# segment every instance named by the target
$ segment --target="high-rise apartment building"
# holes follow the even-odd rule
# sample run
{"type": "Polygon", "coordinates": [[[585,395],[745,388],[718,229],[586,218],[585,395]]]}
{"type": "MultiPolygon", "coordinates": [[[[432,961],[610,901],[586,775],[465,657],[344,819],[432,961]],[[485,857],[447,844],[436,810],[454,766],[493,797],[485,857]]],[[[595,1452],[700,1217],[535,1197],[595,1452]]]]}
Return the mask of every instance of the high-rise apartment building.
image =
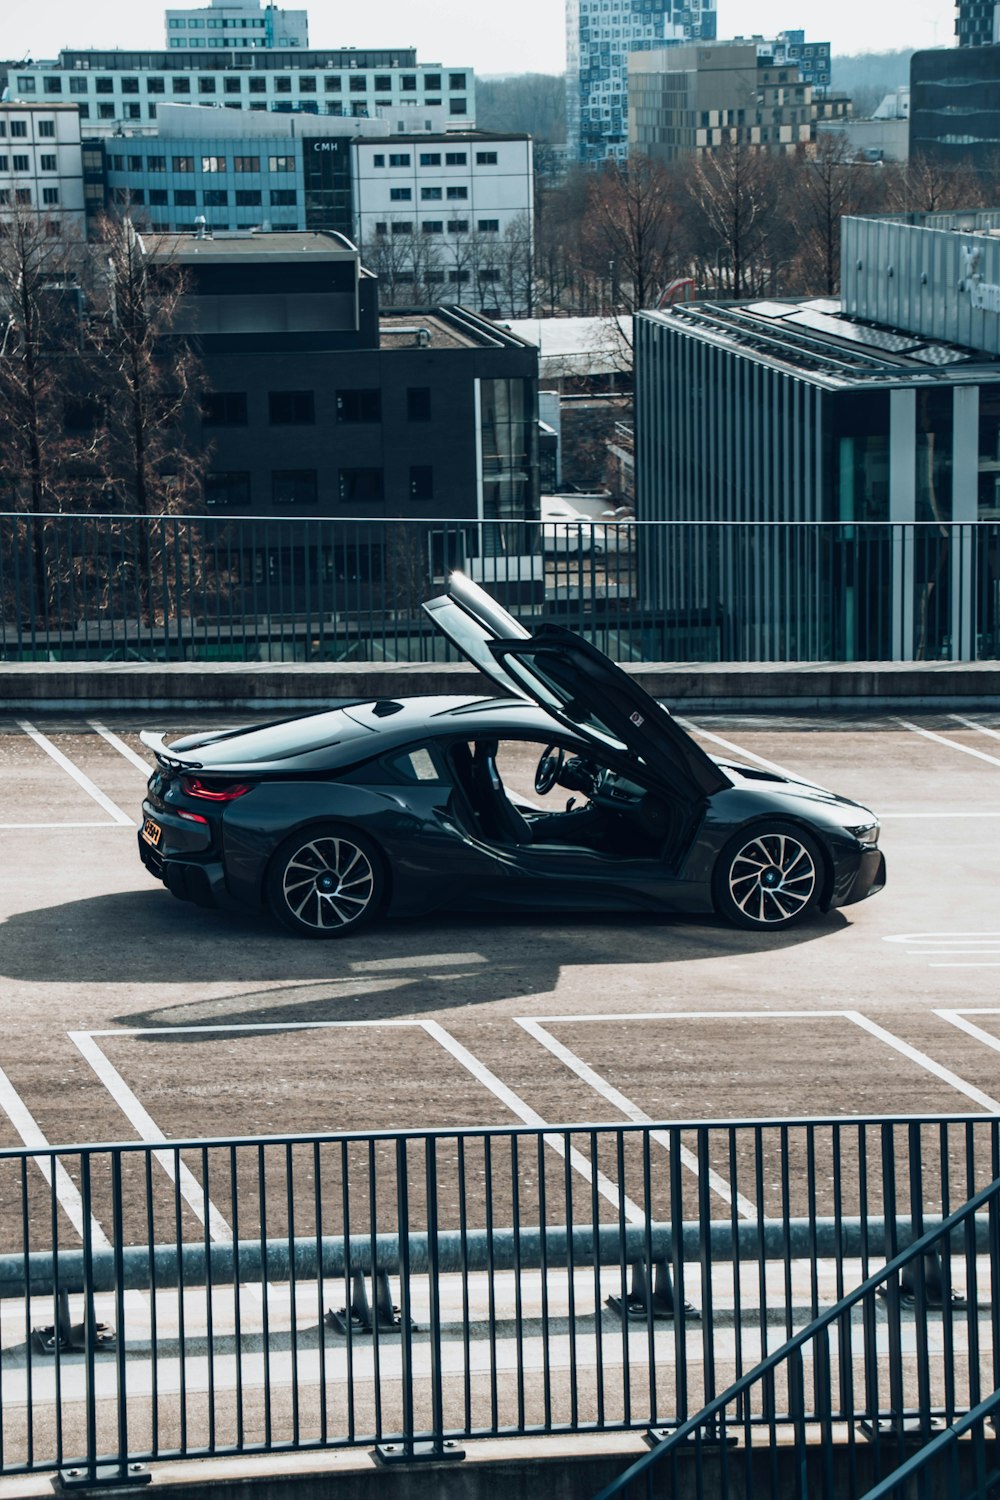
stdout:
{"type": "Polygon", "coordinates": [[[627,94],[629,53],[662,46],[666,43],[714,39],[716,32],[715,0],[567,0],[567,160],[593,165],[608,159],[623,159],[628,153],[628,121],[627,94]]]}
{"type": "Polygon", "coordinates": [[[989,45],[1000,40],[1000,4],[995,0],[956,0],[955,31],[959,47],[989,45]]]}
{"type": "Polygon", "coordinates": [[[209,7],[168,9],[165,14],[167,47],[174,49],[201,49],[271,47],[308,47],[308,16],[306,10],[290,10],[271,4],[261,4],[259,0],[211,0],[209,7]]]}

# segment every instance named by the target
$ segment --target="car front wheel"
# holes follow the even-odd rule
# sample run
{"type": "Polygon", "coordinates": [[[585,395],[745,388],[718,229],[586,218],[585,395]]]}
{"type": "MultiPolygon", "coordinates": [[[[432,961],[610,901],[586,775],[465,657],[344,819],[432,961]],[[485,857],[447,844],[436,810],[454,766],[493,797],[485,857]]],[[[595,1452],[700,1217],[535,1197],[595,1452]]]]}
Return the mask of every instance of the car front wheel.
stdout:
{"type": "Polygon", "coordinates": [[[807,916],[819,899],[823,870],[822,857],[816,841],[803,830],[792,825],[775,824],[742,833],[728,843],[716,866],[714,890],[717,909],[732,923],[745,928],[770,930],[791,925],[807,916]]]}
{"type": "Polygon", "coordinates": [[[280,846],[271,863],[267,878],[268,905],[279,922],[296,935],[322,939],[339,937],[362,926],[377,913],[385,890],[380,858],[374,846],[360,834],[339,828],[313,828],[295,834],[280,846]]]}

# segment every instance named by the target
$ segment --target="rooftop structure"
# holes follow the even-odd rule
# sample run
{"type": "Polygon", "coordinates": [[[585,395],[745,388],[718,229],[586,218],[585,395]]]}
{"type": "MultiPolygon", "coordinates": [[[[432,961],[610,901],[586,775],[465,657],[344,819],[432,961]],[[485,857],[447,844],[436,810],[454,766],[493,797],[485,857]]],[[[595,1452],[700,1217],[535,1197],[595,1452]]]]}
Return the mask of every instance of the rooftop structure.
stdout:
{"type": "Polygon", "coordinates": [[[165,12],[167,48],[178,49],[308,47],[308,18],[306,10],[289,10],[273,4],[261,4],[259,0],[212,0],[208,7],[169,9],[165,12]]]}

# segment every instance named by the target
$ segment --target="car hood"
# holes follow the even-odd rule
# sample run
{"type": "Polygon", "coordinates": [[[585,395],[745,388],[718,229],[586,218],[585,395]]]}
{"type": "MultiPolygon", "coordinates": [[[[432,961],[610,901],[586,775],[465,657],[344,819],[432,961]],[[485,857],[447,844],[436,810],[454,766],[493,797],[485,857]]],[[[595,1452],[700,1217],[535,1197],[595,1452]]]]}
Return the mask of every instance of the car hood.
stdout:
{"type": "Polygon", "coordinates": [[[770,795],[827,807],[843,814],[847,824],[878,821],[875,814],[864,805],[815,784],[776,772],[730,760],[718,761],[721,769],[729,776],[731,784],[738,788],[752,788],[770,795]]]}
{"type": "Polygon", "coordinates": [[[423,608],[458,649],[504,690],[538,704],[561,726],[584,738],[598,751],[631,758],[648,775],[692,804],[732,784],[714,760],[693,740],[664,707],[643,690],[629,675],[586,640],[559,626],[544,623],[533,636],[482,589],[458,572],[450,575],[447,594],[426,602],[423,608]]]}

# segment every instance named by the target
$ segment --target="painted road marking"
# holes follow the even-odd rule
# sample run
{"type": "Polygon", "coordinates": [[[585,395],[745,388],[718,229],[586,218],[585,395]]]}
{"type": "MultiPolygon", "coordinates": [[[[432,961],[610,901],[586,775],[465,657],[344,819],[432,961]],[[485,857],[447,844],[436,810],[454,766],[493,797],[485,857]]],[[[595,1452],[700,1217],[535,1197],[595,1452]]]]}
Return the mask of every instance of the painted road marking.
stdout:
{"type": "Polygon", "coordinates": [[[976,758],[996,766],[1000,766],[1000,758],[968,746],[902,719],[897,719],[896,722],[906,729],[927,739],[976,758]]]}
{"type": "Polygon", "coordinates": [[[736,755],[739,759],[752,761],[782,776],[797,781],[803,780],[802,776],[742,747],[707,730],[699,727],[692,721],[675,716],[677,723],[684,729],[718,745],[736,755]]]}
{"type": "Polygon", "coordinates": [[[109,798],[53,744],[50,740],[27,721],[18,720],[18,727],[26,734],[48,755],[95,801],[118,823],[134,828],[137,820],[131,815],[126,813],[109,798]]]}
{"type": "MultiPolygon", "coordinates": [[[[84,1241],[84,1214],[81,1195],[58,1158],[37,1156],[32,1159],[50,1188],[54,1188],[57,1201],[79,1237],[84,1241]]],[[[0,1105],[25,1146],[32,1150],[43,1151],[50,1149],[50,1144],[4,1072],[0,1069],[0,1105]]],[[[91,1241],[94,1247],[110,1248],[110,1242],[97,1220],[91,1217],[90,1223],[91,1241]]]]}
{"type": "Polygon", "coordinates": [[[947,716],[952,720],[995,739],[1000,739],[1000,731],[991,728],[958,714],[952,714],[947,716]]]}
{"type": "Polygon", "coordinates": [[[98,721],[88,720],[88,726],[115,749],[148,779],[154,769],[152,765],[135,752],[128,744],[98,721]]]}
{"type": "MultiPolygon", "coordinates": [[[[522,1028],[607,1101],[635,1124],[652,1125],[653,1118],[640,1109],[629,1098],[609,1084],[603,1077],[586,1064],[567,1047],[549,1034],[541,1024],[528,1018],[515,1018],[522,1028]]],[[[722,1176],[710,1168],[707,1175],[707,1180],[712,1191],[731,1207],[734,1201],[731,1187],[722,1176]]],[[[698,1155],[678,1141],[678,1154],[683,1165],[697,1177],[699,1173],[698,1155]]],[[[738,1193],[734,1200],[740,1216],[750,1219],[757,1217],[757,1206],[738,1193]]],[[[652,1139],[669,1152],[671,1144],[668,1134],[662,1131],[652,1131],[652,1139]]]]}
{"type": "Polygon", "coordinates": [[[1000,1102],[966,1081],[928,1056],[856,1011],[846,1011],[846,1015],[857,1025],[946,1083],[957,1091],[964,1094],[992,1114],[1000,1113],[1000,1102]]]}
{"type": "Polygon", "coordinates": [[[966,1019],[970,1015],[1000,1015],[1000,1008],[979,1008],[971,1010],[937,1009],[934,1013],[979,1041],[994,1050],[1000,1052],[1000,1039],[966,1019]]]}
{"type": "Polygon", "coordinates": [[[885,936],[882,940],[888,943],[913,945],[907,948],[907,956],[928,957],[935,954],[948,955],[973,954],[978,955],[975,959],[956,962],[932,962],[927,966],[935,968],[985,968],[1000,967],[1000,933],[961,932],[957,933],[922,933],[885,936]],[[985,957],[990,954],[998,954],[996,963],[985,957]]]}
{"type": "Polygon", "coordinates": [[[82,821],[51,823],[0,823],[0,830],[5,831],[30,830],[100,829],[113,829],[117,831],[127,827],[130,832],[135,832],[136,823],[131,819],[127,825],[119,822],[111,823],[104,821],[82,821]]]}

